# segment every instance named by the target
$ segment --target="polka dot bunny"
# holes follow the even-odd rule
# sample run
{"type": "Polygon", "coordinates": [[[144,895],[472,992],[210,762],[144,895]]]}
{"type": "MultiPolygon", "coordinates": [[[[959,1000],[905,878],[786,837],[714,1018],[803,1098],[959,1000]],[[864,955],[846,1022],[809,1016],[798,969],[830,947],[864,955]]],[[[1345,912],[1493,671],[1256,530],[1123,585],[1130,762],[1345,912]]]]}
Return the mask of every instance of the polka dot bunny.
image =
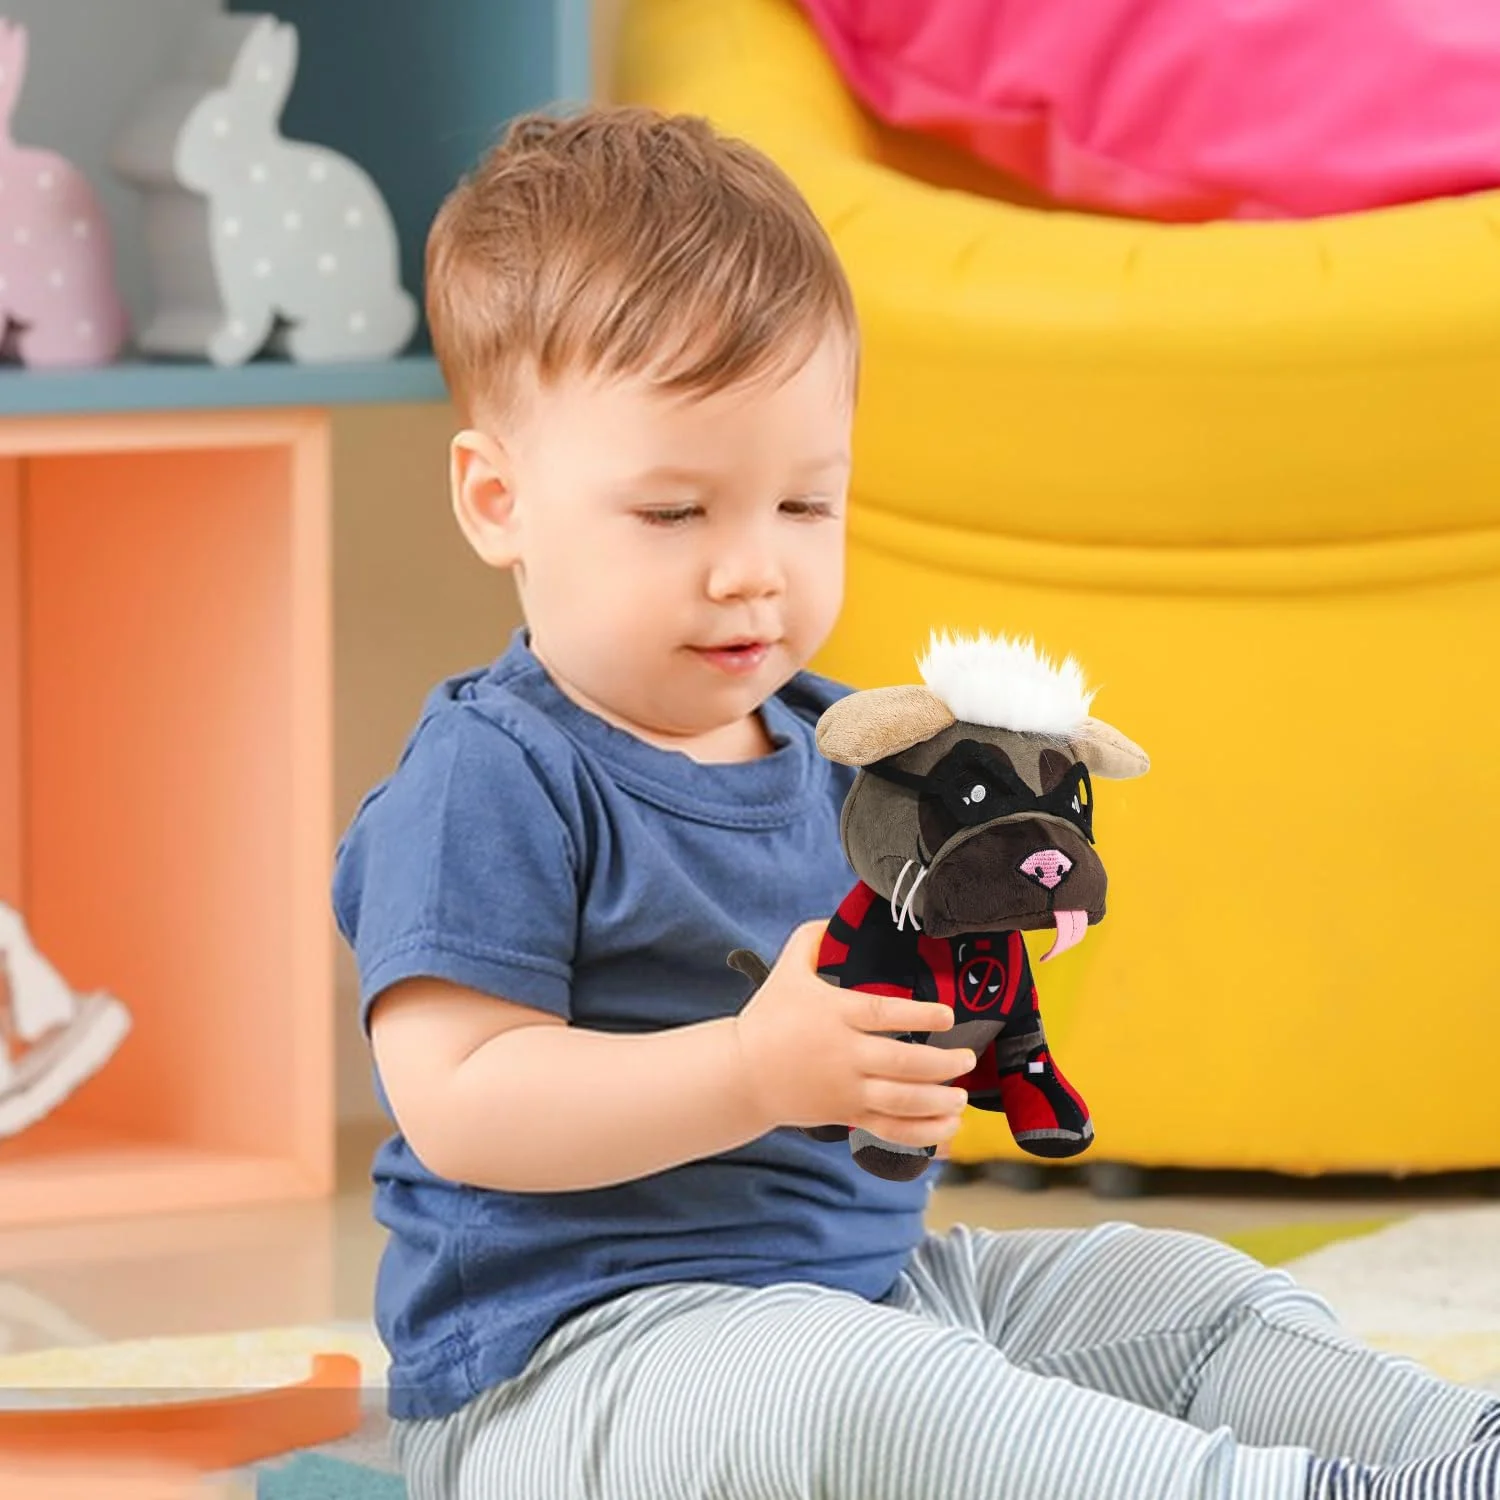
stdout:
{"type": "Polygon", "coordinates": [[[362,168],[332,150],[281,137],[278,124],[297,69],[296,28],[267,16],[215,15],[204,20],[181,76],[149,97],[112,152],[114,169],[143,190],[156,294],[156,312],[139,337],[147,352],[205,357],[220,365],[241,364],[268,346],[303,362],[375,359],[400,352],[416,327],[417,304],[400,285],[396,230],[380,191],[362,168]]]}
{"type": "Polygon", "coordinates": [[[127,320],[116,285],[112,236],[100,202],[86,177],[57,153],[18,146],[10,135],[10,122],[24,84],[28,54],[26,29],[0,18],[0,305],[12,350],[27,366],[92,366],[112,362],[126,338],[127,320]]]}

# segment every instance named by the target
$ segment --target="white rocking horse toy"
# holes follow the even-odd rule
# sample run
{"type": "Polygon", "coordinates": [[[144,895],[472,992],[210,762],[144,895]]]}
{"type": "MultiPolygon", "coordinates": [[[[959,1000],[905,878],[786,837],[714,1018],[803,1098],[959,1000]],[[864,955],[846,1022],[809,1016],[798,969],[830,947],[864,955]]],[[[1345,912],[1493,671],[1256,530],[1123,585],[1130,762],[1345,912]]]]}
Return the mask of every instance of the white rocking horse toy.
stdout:
{"type": "Polygon", "coordinates": [[[0,997],[8,990],[9,1018],[0,1004],[0,1138],[15,1135],[44,1118],[111,1059],[130,1030],[130,1015],[122,1003],[105,993],[77,996],[33,944],[20,914],[0,902],[0,997]]]}

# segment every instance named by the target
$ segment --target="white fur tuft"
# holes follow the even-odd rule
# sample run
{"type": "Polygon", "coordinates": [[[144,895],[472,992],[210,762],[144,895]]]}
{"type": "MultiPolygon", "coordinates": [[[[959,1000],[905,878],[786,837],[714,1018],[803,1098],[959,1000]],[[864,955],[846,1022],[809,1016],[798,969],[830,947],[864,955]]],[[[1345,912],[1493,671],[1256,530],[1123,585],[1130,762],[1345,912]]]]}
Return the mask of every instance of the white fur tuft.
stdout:
{"type": "Polygon", "coordinates": [[[1022,733],[1066,735],[1088,718],[1094,693],[1088,689],[1080,664],[1070,656],[1058,666],[1037,648],[1034,642],[987,635],[961,636],[933,633],[929,649],[917,662],[925,684],[960,721],[1022,733]]]}

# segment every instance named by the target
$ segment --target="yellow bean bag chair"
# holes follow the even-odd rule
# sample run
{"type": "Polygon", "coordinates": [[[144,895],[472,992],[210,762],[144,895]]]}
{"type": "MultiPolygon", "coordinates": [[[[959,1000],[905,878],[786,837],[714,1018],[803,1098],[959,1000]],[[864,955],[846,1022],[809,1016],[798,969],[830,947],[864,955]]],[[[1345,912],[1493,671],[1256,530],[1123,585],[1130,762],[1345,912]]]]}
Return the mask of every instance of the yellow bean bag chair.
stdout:
{"type": "MultiPolygon", "coordinates": [[[[1033,633],[1053,652],[1077,652],[1102,688],[1098,710],[1150,750],[1153,774],[1101,797],[1101,845],[1112,874],[1110,920],[1040,978],[1059,1060],[1092,1104],[1099,1139],[1085,1162],[1398,1173],[1500,1166],[1500,869],[1500,698],[1492,691],[1500,642],[1500,198],[1477,197],[1306,223],[1167,226],[1041,210],[947,149],[886,131],[857,106],[793,0],[635,0],[624,20],[615,96],[706,116],[768,150],[797,180],[833,236],[853,283],[866,339],[844,618],[817,666],[864,687],[909,680],[931,626],[1033,633]]],[[[1002,1120],[973,1113],[953,1152],[959,1161],[1014,1155],[1002,1120]]]]}

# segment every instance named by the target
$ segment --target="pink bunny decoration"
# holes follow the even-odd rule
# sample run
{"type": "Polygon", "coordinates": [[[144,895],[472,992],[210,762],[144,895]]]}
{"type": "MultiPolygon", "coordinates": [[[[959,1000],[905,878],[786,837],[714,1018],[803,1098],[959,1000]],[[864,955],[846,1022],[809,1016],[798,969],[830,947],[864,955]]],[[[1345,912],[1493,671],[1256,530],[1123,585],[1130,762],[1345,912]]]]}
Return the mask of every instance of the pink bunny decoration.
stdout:
{"type": "Polygon", "coordinates": [[[0,326],[13,325],[15,347],[23,363],[32,366],[86,366],[110,363],[122,346],[129,327],[116,285],[112,236],[100,203],[86,177],[57,153],[19,147],[10,136],[10,121],[23,86],[27,61],[27,35],[24,27],[0,18],[0,326]]]}

